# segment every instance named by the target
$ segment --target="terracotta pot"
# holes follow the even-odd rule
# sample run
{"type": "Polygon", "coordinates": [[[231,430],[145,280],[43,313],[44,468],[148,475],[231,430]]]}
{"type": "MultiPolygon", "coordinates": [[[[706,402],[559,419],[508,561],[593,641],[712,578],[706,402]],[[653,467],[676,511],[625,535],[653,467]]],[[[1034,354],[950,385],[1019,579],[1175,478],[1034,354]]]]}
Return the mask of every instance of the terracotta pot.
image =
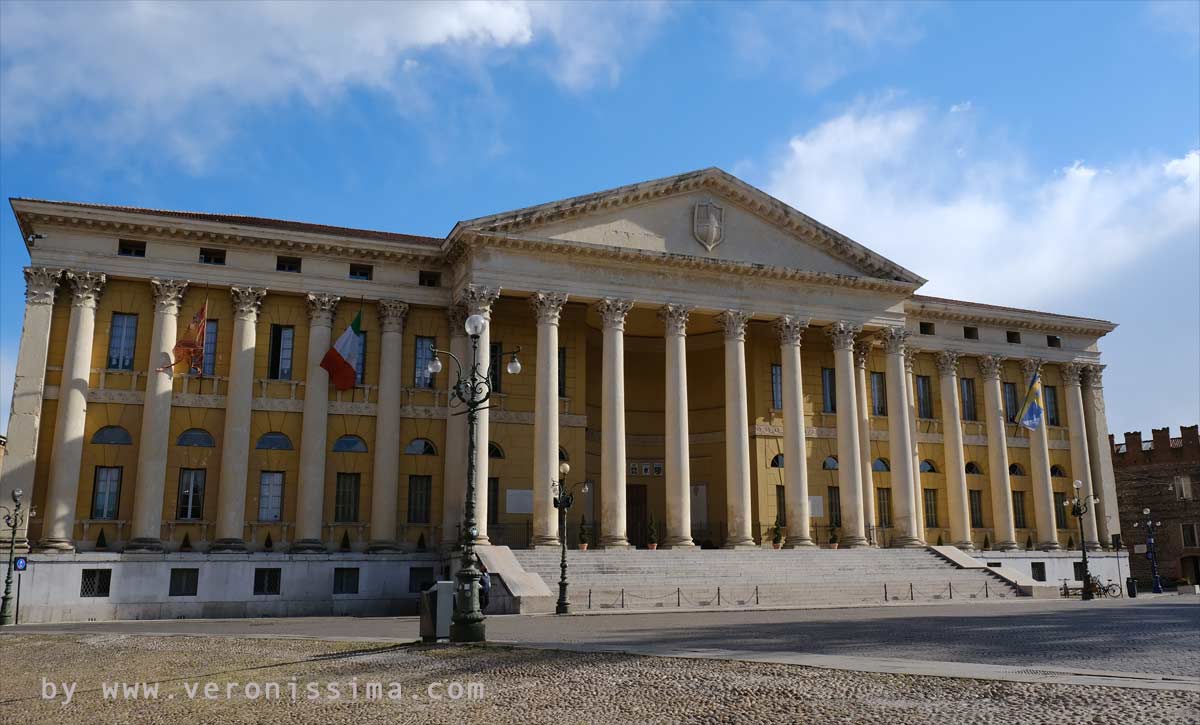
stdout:
{"type": "Polygon", "coordinates": [[[582,551],[587,551],[589,545],[586,543],[580,543],[579,546],[579,550],[582,551]]]}
{"type": "Polygon", "coordinates": [[[650,543],[647,545],[649,550],[656,550],[658,545],[657,543],[650,543]]]}
{"type": "Polygon", "coordinates": [[[780,549],[782,545],[781,543],[776,543],[772,542],[772,548],[776,550],[780,549]]]}
{"type": "Polygon", "coordinates": [[[829,546],[830,549],[838,549],[838,543],[831,543],[829,546]]]}

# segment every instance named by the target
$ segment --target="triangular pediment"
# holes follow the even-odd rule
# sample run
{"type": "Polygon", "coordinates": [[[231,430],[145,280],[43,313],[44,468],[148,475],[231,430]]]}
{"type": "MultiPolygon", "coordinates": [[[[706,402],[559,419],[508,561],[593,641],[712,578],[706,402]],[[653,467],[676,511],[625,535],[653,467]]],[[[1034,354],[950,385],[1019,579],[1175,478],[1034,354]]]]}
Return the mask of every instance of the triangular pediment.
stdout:
{"type": "Polygon", "coordinates": [[[450,237],[467,230],[690,256],[714,260],[793,269],[819,273],[894,280],[920,286],[926,280],[726,172],[712,168],[467,221],[456,226],[450,237]]]}

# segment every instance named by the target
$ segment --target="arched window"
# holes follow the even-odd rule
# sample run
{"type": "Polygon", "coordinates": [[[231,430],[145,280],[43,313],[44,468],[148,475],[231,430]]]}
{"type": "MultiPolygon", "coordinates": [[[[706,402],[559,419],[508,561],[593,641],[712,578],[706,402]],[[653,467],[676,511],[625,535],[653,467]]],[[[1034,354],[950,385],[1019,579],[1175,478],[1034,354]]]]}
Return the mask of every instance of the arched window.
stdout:
{"type": "Polygon", "coordinates": [[[937,471],[935,464],[930,460],[927,459],[920,462],[919,471],[922,473],[936,473],[937,471]]]}
{"type": "Polygon", "coordinates": [[[423,438],[415,438],[407,446],[403,452],[407,455],[420,455],[437,456],[436,448],[430,440],[423,438]]]}
{"type": "Polygon", "coordinates": [[[1024,476],[1025,472],[1023,468],[1017,463],[1012,463],[1009,467],[1009,476],[1024,476]]]}
{"type": "Polygon", "coordinates": [[[332,448],[332,452],[353,453],[364,453],[368,451],[367,443],[359,436],[348,434],[340,437],[335,441],[332,448]]]}
{"type": "Polygon", "coordinates": [[[830,456],[823,460],[822,467],[823,470],[838,470],[838,459],[834,456],[830,456]]]}
{"type": "Polygon", "coordinates": [[[559,458],[560,462],[569,462],[569,456],[565,450],[560,447],[559,452],[559,458]]]}
{"type": "Polygon", "coordinates": [[[974,462],[968,462],[965,467],[966,474],[975,475],[981,475],[983,474],[982,470],[978,464],[974,462]]]}
{"type": "Polygon", "coordinates": [[[503,449],[498,444],[493,441],[489,441],[488,446],[488,457],[491,459],[504,459],[505,455],[503,449]]]}
{"type": "Polygon", "coordinates": [[[784,468],[784,454],[780,453],[775,455],[772,459],[770,463],[770,468],[784,468]]]}
{"type": "Polygon", "coordinates": [[[1068,477],[1063,467],[1056,464],[1051,466],[1050,471],[1050,476],[1057,478],[1063,478],[1068,477]]]}
{"type": "Polygon", "coordinates": [[[890,464],[885,458],[876,458],[872,463],[872,471],[879,472],[890,472],[890,464]]]}
{"type": "Polygon", "coordinates": [[[198,447],[215,447],[215,442],[212,436],[207,431],[197,428],[193,428],[184,431],[178,436],[177,443],[178,446],[198,447]]]}
{"type": "Polygon", "coordinates": [[[293,445],[288,436],[280,432],[269,432],[262,435],[257,442],[256,449],[265,450],[293,450],[293,445]]]}
{"type": "Polygon", "coordinates": [[[96,431],[91,440],[93,444],[118,445],[132,445],[132,438],[128,431],[120,426],[111,425],[113,426],[105,426],[96,431]]]}

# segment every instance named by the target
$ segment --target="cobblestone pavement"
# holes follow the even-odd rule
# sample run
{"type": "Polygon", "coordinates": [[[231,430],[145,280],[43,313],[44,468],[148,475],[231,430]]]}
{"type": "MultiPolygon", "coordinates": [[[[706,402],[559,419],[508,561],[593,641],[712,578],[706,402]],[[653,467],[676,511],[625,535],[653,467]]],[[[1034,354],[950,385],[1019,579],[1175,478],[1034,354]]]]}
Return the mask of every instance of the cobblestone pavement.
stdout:
{"type": "Polygon", "coordinates": [[[0,636],[0,707],[5,721],[28,723],[122,722],[179,723],[317,722],[331,723],[484,721],[490,723],[646,723],[650,722],[739,723],[927,723],[1054,722],[1059,723],[1194,722],[1200,707],[1200,693],[1001,682],[838,671],[795,666],[486,647],[421,647],[308,640],[138,636],[117,634],[15,635],[0,636]],[[106,698],[102,683],[159,682],[155,700],[106,698]],[[449,699],[455,684],[481,683],[483,697],[449,699]],[[383,699],[366,700],[371,682],[383,683],[383,699]],[[63,682],[78,683],[69,704],[64,704],[63,682]],[[54,700],[45,699],[49,681],[58,681],[54,700]],[[308,700],[310,682],[316,683],[321,699],[308,700]],[[278,683],[279,699],[264,697],[274,683],[278,683]],[[336,685],[340,698],[330,699],[329,683],[336,685]],[[296,701],[289,695],[291,682],[296,682],[296,701]]]}

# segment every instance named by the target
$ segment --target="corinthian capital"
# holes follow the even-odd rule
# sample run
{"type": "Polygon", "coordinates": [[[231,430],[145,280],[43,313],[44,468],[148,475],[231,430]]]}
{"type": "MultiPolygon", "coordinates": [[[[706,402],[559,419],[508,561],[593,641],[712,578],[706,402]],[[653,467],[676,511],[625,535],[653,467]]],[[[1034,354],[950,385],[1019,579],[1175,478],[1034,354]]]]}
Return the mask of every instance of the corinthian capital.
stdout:
{"type": "Polygon", "coordinates": [[[71,289],[73,306],[95,308],[106,284],[106,275],[102,273],[78,272],[68,270],[63,274],[71,289]]]}
{"type": "Polygon", "coordinates": [[[917,356],[921,351],[920,349],[910,345],[904,345],[902,350],[903,356],[903,361],[906,372],[911,373],[913,369],[917,356]]]}
{"type": "Polygon", "coordinates": [[[1084,385],[1090,388],[1103,388],[1102,376],[1105,366],[1101,364],[1092,364],[1084,366],[1083,376],[1082,381],[1084,385]]]}
{"type": "Polygon", "coordinates": [[[998,380],[1000,375],[1004,358],[999,355],[983,355],[978,360],[978,366],[982,377],[986,380],[998,380]]]}
{"type": "Polygon", "coordinates": [[[562,309],[568,298],[567,294],[559,292],[534,292],[529,299],[530,304],[535,313],[538,324],[547,324],[558,325],[562,309]]]}
{"type": "Polygon", "coordinates": [[[775,320],[774,325],[782,345],[796,346],[800,346],[803,333],[809,325],[809,319],[796,316],[784,315],[775,320]]]}
{"type": "Polygon", "coordinates": [[[667,304],[658,310],[658,318],[662,320],[665,326],[666,335],[671,336],[681,336],[686,335],[688,322],[691,308],[677,304],[667,304]]]}
{"type": "Polygon", "coordinates": [[[961,353],[954,351],[941,351],[936,354],[936,363],[938,371],[941,376],[953,376],[957,374],[958,362],[961,353]]]}
{"type": "Polygon", "coordinates": [[[892,354],[899,353],[903,353],[906,340],[911,336],[910,332],[901,327],[885,327],[878,332],[877,336],[883,344],[886,352],[892,354]]]}
{"type": "Polygon", "coordinates": [[[187,280],[161,280],[153,277],[151,283],[154,294],[156,311],[176,316],[184,294],[189,284],[187,280]]]}
{"type": "Polygon", "coordinates": [[[53,304],[58,283],[62,273],[61,269],[42,267],[28,267],[23,270],[26,282],[26,301],[28,305],[49,305],[53,304]]]}
{"type": "Polygon", "coordinates": [[[846,321],[839,321],[830,325],[825,328],[826,333],[830,338],[835,349],[840,350],[852,350],[855,342],[855,336],[862,331],[861,325],[856,325],[846,321]]]}
{"type": "Polygon", "coordinates": [[[594,307],[602,317],[604,327],[623,330],[628,312],[632,309],[633,301],[629,300],[610,298],[604,298],[595,304],[594,307]]]}
{"type": "Polygon", "coordinates": [[[230,291],[233,299],[233,312],[235,317],[251,322],[255,322],[259,313],[262,301],[267,291],[265,288],[241,287],[232,287],[230,291]]]}
{"type": "Polygon", "coordinates": [[[865,370],[868,360],[869,355],[873,347],[872,341],[868,339],[866,340],[858,340],[855,344],[854,348],[855,358],[855,363],[857,368],[865,370]]]}
{"type": "Polygon", "coordinates": [[[393,299],[382,299],[377,302],[377,312],[380,322],[381,331],[386,333],[391,332],[402,332],[409,305],[401,300],[393,299]]]}
{"type": "Polygon", "coordinates": [[[446,311],[450,337],[466,337],[465,325],[465,321],[468,315],[465,307],[461,304],[454,303],[446,311]]]}
{"type": "Polygon", "coordinates": [[[1064,384],[1070,386],[1076,386],[1081,384],[1081,376],[1085,368],[1084,364],[1070,363],[1063,363],[1059,365],[1059,371],[1064,384]]]}
{"type": "Polygon", "coordinates": [[[746,325],[751,316],[751,313],[738,310],[727,310],[716,317],[724,329],[725,339],[728,341],[744,341],[746,325]]]}
{"type": "Polygon", "coordinates": [[[1021,361],[1021,366],[1027,381],[1031,381],[1034,375],[1040,371],[1043,361],[1040,359],[1029,358],[1021,361]]]}
{"type": "Polygon", "coordinates": [[[308,293],[306,300],[310,326],[318,326],[331,327],[333,319],[340,297],[335,295],[315,293],[308,293]]]}
{"type": "Polygon", "coordinates": [[[490,320],[493,305],[500,295],[500,288],[472,284],[468,284],[460,291],[457,302],[465,306],[468,316],[478,314],[490,320]]]}

